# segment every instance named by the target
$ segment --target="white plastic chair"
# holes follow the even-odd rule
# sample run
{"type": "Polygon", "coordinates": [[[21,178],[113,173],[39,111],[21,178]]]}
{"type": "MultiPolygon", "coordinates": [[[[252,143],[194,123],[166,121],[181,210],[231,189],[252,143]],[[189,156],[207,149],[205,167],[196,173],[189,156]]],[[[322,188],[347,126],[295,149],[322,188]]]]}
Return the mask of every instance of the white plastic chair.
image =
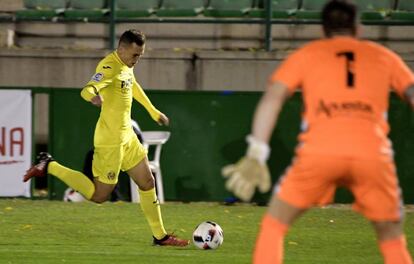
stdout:
{"type": "MultiPolygon", "coordinates": [[[[150,168],[155,178],[156,184],[156,188],[159,202],[164,204],[164,196],[162,176],[160,165],[160,160],[162,145],[167,142],[170,136],[170,132],[166,131],[143,131],[142,135],[144,142],[143,146],[149,150],[150,146],[155,146],[155,151],[153,157],[153,159],[149,161],[150,168]]],[[[130,179],[131,199],[132,202],[139,202],[138,187],[132,179],[130,179]]]]}

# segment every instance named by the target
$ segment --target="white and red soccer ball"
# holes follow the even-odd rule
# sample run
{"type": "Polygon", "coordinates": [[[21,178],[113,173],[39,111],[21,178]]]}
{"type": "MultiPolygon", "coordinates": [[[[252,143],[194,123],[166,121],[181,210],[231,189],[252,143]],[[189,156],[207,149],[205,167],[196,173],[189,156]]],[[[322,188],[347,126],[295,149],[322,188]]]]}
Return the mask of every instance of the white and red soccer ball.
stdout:
{"type": "Polygon", "coordinates": [[[66,202],[82,202],[87,200],[78,192],[71,188],[67,188],[64,193],[63,200],[66,202]]]}
{"type": "Polygon", "coordinates": [[[193,236],[192,235],[194,245],[198,248],[201,249],[217,249],[223,242],[224,237],[222,228],[216,223],[211,221],[206,221],[201,223],[194,229],[193,236]]]}

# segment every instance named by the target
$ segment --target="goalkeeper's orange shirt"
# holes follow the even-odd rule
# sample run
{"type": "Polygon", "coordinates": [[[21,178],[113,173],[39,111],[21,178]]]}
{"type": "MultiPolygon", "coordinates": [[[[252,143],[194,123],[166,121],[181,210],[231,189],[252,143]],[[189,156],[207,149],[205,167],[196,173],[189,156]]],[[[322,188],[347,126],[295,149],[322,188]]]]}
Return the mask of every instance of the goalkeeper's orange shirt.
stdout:
{"type": "Polygon", "coordinates": [[[403,98],[406,89],[414,83],[414,76],[410,69],[406,66],[399,56],[379,44],[350,37],[340,37],[331,38],[314,41],[297,50],[286,59],[270,77],[270,82],[278,81],[287,86],[290,92],[301,89],[304,103],[302,130],[300,137],[299,153],[339,154],[343,155],[372,157],[377,154],[392,154],[391,142],[386,138],[389,131],[387,116],[390,89],[392,89],[403,98]]]}

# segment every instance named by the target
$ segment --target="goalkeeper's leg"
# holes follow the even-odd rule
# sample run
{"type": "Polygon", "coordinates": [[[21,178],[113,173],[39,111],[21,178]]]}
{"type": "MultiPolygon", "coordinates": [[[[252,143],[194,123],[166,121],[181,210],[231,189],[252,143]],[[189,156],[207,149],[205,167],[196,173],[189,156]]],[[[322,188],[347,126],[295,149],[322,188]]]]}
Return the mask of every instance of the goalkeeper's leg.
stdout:
{"type": "Polygon", "coordinates": [[[253,256],[253,264],[279,264],[283,263],[283,258],[284,250],[283,248],[284,238],[290,226],[306,209],[296,208],[274,196],[271,200],[268,211],[262,221],[253,256]]]}
{"type": "Polygon", "coordinates": [[[393,222],[389,221],[378,222],[374,221],[373,225],[378,237],[379,245],[380,250],[383,256],[384,262],[386,264],[412,264],[413,262],[409,252],[407,248],[405,237],[402,230],[402,221],[397,221],[393,222]]]}

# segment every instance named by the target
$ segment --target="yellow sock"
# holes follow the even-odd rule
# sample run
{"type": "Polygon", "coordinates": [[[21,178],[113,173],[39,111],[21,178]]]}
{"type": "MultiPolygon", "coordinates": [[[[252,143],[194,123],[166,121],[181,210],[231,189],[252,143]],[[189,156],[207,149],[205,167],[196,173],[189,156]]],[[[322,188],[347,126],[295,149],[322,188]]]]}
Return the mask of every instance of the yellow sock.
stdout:
{"type": "Polygon", "coordinates": [[[48,173],[54,175],[76,191],[80,192],[84,197],[90,200],[95,191],[95,187],[92,181],[86,176],[82,173],[68,168],[61,165],[55,161],[53,161],[48,164],[48,170],[47,168],[48,173]]]}
{"type": "Polygon", "coordinates": [[[140,197],[140,202],[141,208],[151,228],[153,235],[156,239],[162,239],[167,234],[164,228],[161,213],[159,202],[156,195],[155,188],[151,188],[153,189],[146,191],[138,190],[140,197]]]}

